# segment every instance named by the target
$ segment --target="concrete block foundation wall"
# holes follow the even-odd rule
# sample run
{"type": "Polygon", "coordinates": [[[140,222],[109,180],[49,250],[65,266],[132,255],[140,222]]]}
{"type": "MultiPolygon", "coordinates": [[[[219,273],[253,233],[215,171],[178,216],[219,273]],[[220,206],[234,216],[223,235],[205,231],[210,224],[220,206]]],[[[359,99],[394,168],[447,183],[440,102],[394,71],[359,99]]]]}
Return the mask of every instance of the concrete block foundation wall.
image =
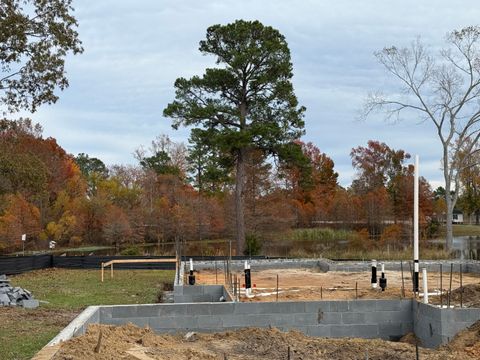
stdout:
{"type": "Polygon", "coordinates": [[[271,326],[284,330],[296,329],[310,336],[332,337],[336,338],[345,337],[380,338],[394,340],[413,330],[412,305],[411,300],[359,300],[353,301],[279,302],[239,303],[210,303],[110,306],[100,307],[100,323],[117,325],[131,322],[139,326],[148,326],[158,332],[197,331],[222,331],[247,327],[267,327],[271,326]]]}
{"type": "Polygon", "coordinates": [[[227,301],[232,301],[231,297],[226,290],[223,285],[192,285],[194,286],[186,285],[185,286],[179,285],[174,285],[174,303],[186,303],[209,302],[220,302],[221,297],[227,301]]]}
{"type": "Polygon", "coordinates": [[[170,333],[191,331],[206,332],[215,332],[247,327],[266,327],[271,326],[284,330],[296,329],[310,336],[338,338],[348,337],[379,338],[394,340],[413,331],[421,341],[422,346],[431,348],[447,342],[457,333],[480,319],[480,309],[469,308],[459,309],[442,309],[419,303],[414,300],[360,300],[293,302],[277,302],[241,303],[237,302],[215,303],[151,304],[138,305],[92,306],[86,309],[46,346],[50,346],[75,336],[83,334],[90,323],[117,325],[132,323],[141,327],[148,326],[160,333],[170,333]]]}
{"type": "Polygon", "coordinates": [[[440,308],[413,301],[413,309],[414,331],[416,335],[421,341],[422,346],[432,348],[447,343],[461,330],[465,329],[480,319],[480,308],[440,308]]]}

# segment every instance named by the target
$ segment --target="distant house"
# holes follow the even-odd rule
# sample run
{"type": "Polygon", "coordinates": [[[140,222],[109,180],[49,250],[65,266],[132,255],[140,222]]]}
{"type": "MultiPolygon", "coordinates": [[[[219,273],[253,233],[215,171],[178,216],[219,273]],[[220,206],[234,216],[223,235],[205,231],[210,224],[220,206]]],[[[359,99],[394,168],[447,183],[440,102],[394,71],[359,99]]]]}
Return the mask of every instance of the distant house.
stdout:
{"type": "Polygon", "coordinates": [[[463,224],[464,222],[464,216],[462,211],[455,209],[453,211],[453,223],[456,224],[463,224]]]}

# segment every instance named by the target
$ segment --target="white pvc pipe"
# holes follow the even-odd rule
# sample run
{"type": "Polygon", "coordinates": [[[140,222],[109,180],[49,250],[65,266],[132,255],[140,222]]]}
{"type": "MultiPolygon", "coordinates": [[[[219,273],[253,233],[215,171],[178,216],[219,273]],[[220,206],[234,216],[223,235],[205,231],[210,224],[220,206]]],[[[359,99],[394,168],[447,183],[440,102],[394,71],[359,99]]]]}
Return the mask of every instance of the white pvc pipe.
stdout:
{"type": "Polygon", "coordinates": [[[385,265],[383,262],[381,265],[381,273],[384,274],[385,272],[385,265]]]}
{"type": "Polygon", "coordinates": [[[372,261],[371,267],[372,265],[372,271],[371,286],[373,289],[377,288],[377,262],[374,258],[372,261]]]}
{"type": "MultiPolygon", "coordinates": [[[[413,221],[414,233],[414,266],[415,278],[418,282],[419,263],[418,265],[419,259],[419,156],[417,155],[415,156],[414,187],[414,217],[413,221]]],[[[418,286],[418,283],[415,285],[418,286]]]]}
{"type": "Polygon", "coordinates": [[[426,268],[422,268],[423,289],[424,296],[423,297],[423,302],[424,304],[428,304],[428,293],[427,274],[427,270],[426,268]]]}
{"type": "Polygon", "coordinates": [[[194,259],[190,258],[190,271],[193,271],[193,260],[194,259]]]}

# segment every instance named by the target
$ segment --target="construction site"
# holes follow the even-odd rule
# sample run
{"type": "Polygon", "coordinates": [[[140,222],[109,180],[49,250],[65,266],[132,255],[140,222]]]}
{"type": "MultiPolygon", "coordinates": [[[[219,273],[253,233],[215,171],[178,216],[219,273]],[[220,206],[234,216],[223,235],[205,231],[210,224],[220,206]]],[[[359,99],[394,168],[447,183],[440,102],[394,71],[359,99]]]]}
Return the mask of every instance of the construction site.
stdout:
{"type": "MultiPolygon", "coordinates": [[[[372,277],[374,270],[371,262],[336,262],[323,259],[274,259],[236,260],[222,259],[206,261],[184,259],[177,262],[172,303],[156,304],[93,306],[87,308],[38,353],[35,359],[106,359],[110,358],[141,359],[297,359],[477,359],[480,355],[480,263],[474,261],[436,262],[420,262],[420,267],[426,269],[428,289],[421,287],[425,282],[420,274],[420,288],[414,293],[411,266],[406,262],[378,262],[379,271],[374,285],[372,277]]],[[[116,270],[110,269],[104,276],[104,282],[114,281],[116,270]]]]}

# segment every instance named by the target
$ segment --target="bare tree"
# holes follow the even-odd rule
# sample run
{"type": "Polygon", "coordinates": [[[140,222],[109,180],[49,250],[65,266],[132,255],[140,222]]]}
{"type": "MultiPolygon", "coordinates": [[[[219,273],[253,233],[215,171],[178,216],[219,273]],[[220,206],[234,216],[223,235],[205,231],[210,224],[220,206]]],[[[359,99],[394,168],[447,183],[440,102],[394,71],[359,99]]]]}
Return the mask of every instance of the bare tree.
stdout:
{"type": "Polygon", "coordinates": [[[480,27],[472,26],[447,34],[445,47],[435,54],[418,39],[407,48],[387,47],[374,55],[385,68],[401,85],[401,92],[388,96],[378,93],[369,95],[364,108],[363,117],[367,116],[373,111],[384,110],[387,119],[400,119],[402,115],[414,115],[425,121],[431,121],[434,125],[442,146],[442,164],[445,183],[445,198],[447,206],[446,224],[447,228],[446,248],[451,250],[453,242],[452,222],[454,208],[458,198],[460,186],[460,173],[467,167],[473,166],[470,155],[478,151],[477,143],[480,136],[480,27]]]}

